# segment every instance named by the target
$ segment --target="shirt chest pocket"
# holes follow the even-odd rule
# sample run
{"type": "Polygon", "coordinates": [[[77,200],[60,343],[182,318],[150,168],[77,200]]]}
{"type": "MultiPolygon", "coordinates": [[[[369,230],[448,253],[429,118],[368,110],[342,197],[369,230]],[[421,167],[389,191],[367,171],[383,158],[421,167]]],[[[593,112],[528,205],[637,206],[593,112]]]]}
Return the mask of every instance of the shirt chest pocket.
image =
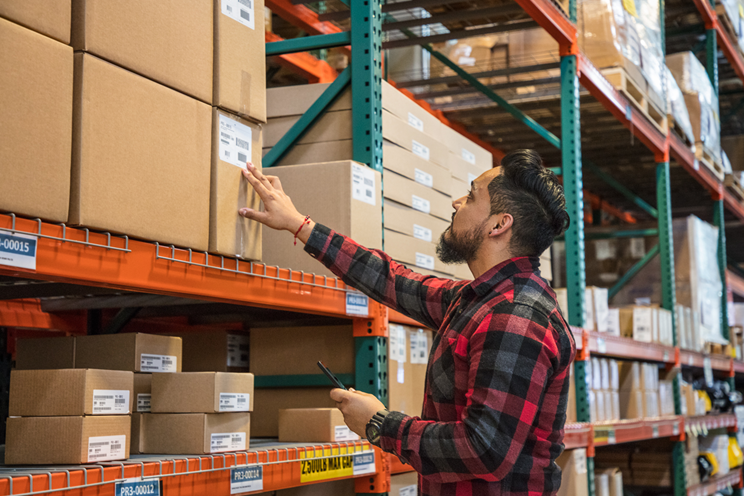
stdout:
{"type": "Polygon", "coordinates": [[[464,336],[457,333],[444,336],[439,345],[442,349],[439,360],[432,364],[429,380],[431,396],[434,401],[442,403],[453,403],[457,404],[464,403],[468,387],[469,362],[468,349],[468,339],[464,336]]]}

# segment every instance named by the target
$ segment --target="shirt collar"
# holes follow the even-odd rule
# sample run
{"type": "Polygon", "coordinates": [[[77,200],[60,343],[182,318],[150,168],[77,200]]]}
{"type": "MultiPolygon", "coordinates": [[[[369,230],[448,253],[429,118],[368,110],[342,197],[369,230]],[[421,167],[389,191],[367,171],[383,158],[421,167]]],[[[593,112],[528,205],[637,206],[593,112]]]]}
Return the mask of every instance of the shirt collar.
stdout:
{"type": "Polygon", "coordinates": [[[507,260],[493,267],[467,285],[479,296],[484,296],[491,290],[505,280],[517,274],[524,273],[534,273],[539,271],[540,261],[539,257],[520,257],[507,260]]]}

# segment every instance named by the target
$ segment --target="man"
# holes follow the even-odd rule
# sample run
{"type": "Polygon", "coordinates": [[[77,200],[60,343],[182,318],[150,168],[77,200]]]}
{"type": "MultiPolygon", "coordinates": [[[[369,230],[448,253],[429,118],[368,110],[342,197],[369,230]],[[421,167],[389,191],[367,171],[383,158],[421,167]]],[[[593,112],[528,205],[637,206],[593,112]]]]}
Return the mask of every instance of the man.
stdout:
{"type": "Polygon", "coordinates": [[[468,196],[452,201],[455,211],[451,225],[442,235],[436,252],[445,263],[467,262],[475,280],[458,282],[414,273],[379,250],[369,250],[300,214],[282,189],[280,181],[249,166],[244,175],[263,200],[264,212],[241,208],[240,214],[273,228],[288,230],[305,244],[305,249],[349,285],[436,331],[427,371],[422,418],[387,411],[377,397],[356,391],[332,390],[331,394],[351,430],[411,464],[420,475],[420,493],[440,496],[521,495],[554,495],[561,484],[560,470],[554,462],[561,453],[569,384],[569,366],[575,354],[575,342],[559,311],[554,293],[539,274],[539,256],[568,225],[563,188],[534,151],[524,150],[507,154],[499,166],[474,179],[468,196]]]}

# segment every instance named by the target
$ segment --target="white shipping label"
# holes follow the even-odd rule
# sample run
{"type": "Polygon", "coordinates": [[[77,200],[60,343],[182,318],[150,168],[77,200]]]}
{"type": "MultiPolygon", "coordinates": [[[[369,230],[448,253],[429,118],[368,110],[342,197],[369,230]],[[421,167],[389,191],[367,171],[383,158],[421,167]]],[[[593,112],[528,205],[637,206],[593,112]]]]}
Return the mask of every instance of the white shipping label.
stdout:
{"type": "Polygon", "coordinates": [[[595,250],[596,260],[601,261],[611,259],[615,259],[617,254],[616,245],[614,240],[597,240],[595,243],[595,250]]]}
{"type": "Polygon", "coordinates": [[[137,412],[151,412],[151,394],[137,394],[137,412]]]}
{"type": "Polygon", "coordinates": [[[175,356],[144,354],[144,352],[141,356],[140,372],[177,372],[177,357],[175,356]]]}
{"type": "Polygon", "coordinates": [[[249,336],[245,335],[237,335],[231,334],[227,336],[227,367],[248,367],[249,347],[249,336]]]}
{"type": "Polygon", "coordinates": [[[409,125],[422,132],[424,132],[424,130],[423,121],[411,113],[409,111],[408,116],[408,121],[409,125]]]}
{"type": "MultiPolygon", "coordinates": [[[[586,449],[578,449],[574,450],[575,466],[575,470],[576,474],[587,474],[587,468],[586,449]]],[[[614,438],[614,431],[611,436],[614,438]]]]}
{"type": "Polygon", "coordinates": [[[242,451],[246,449],[246,434],[243,432],[235,432],[233,433],[219,433],[211,434],[210,453],[234,451],[242,451]]]}
{"type": "Polygon", "coordinates": [[[476,58],[467,56],[462,56],[458,58],[458,65],[461,66],[465,66],[470,67],[475,66],[476,62],[476,58]]]}
{"type": "Polygon", "coordinates": [[[631,257],[635,259],[640,259],[644,257],[646,253],[645,248],[645,243],[644,238],[630,238],[630,249],[631,257]]]}
{"type": "Polygon", "coordinates": [[[0,265],[4,265],[9,266],[32,270],[36,270],[37,237],[19,234],[13,234],[2,232],[0,235],[0,265]]]}
{"type": "Polygon", "coordinates": [[[116,436],[106,436],[90,437],[88,441],[88,457],[87,462],[90,463],[112,460],[118,460],[125,459],[126,439],[126,435],[120,435],[116,436]]]}
{"type": "Polygon", "coordinates": [[[430,158],[430,153],[429,148],[422,144],[412,139],[412,152],[416,155],[428,161],[430,158]]]}
{"type": "Polygon", "coordinates": [[[346,315],[367,316],[369,315],[369,300],[367,296],[360,293],[352,292],[348,292],[346,295],[346,315]]]}
{"type": "Polygon", "coordinates": [[[352,198],[369,204],[373,206],[376,204],[376,197],[375,178],[374,169],[356,164],[352,164],[352,198]]]}
{"type": "Polygon", "coordinates": [[[219,412],[248,412],[250,403],[250,394],[236,393],[220,393],[219,402],[219,412]]]}
{"type": "Polygon", "coordinates": [[[429,346],[427,336],[421,329],[419,332],[414,332],[410,334],[411,360],[411,364],[428,364],[429,346]]]}
{"type": "Polygon", "coordinates": [[[468,150],[462,147],[461,151],[461,155],[462,159],[474,165],[476,164],[476,159],[475,154],[468,150]]]}
{"type": "Polygon", "coordinates": [[[423,240],[428,242],[432,242],[432,232],[430,229],[414,224],[413,227],[413,234],[415,238],[423,240]]]}
{"type": "Polygon", "coordinates": [[[222,0],[221,5],[221,13],[243,24],[251,29],[255,29],[255,14],[253,0],[222,0]]]}
{"type": "Polygon", "coordinates": [[[434,187],[433,186],[433,176],[427,173],[416,168],[415,171],[415,180],[416,182],[430,188],[434,187]]]}
{"type": "Polygon", "coordinates": [[[418,486],[419,485],[416,484],[403,487],[399,489],[399,495],[397,496],[417,496],[418,486]]]}
{"type": "Polygon", "coordinates": [[[633,311],[633,339],[644,342],[652,342],[652,308],[635,308],[633,311]]]}
{"type": "Polygon", "coordinates": [[[416,265],[419,267],[431,270],[434,270],[434,257],[429,255],[418,253],[415,253],[416,261],[416,265]]]}
{"type": "Polygon", "coordinates": [[[252,129],[245,125],[224,115],[219,115],[219,155],[220,159],[243,169],[247,169],[247,162],[251,161],[252,153],[252,129]]]}
{"type": "Polygon", "coordinates": [[[390,347],[389,352],[391,361],[392,359],[401,363],[406,362],[406,344],[407,340],[406,335],[407,333],[404,327],[394,324],[389,324],[390,347]]]}
{"type": "Polygon", "coordinates": [[[129,409],[130,403],[130,390],[94,390],[93,394],[92,415],[103,415],[126,414],[130,413],[129,409]]]}
{"type": "Polygon", "coordinates": [[[403,362],[398,362],[397,376],[396,378],[398,383],[403,384],[405,383],[405,367],[403,362]]]}
{"type": "Polygon", "coordinates": [[[350,430],[348,426],[344,425],[340,426],[334,426],[334,441],[338,442],[347,441],[355,441],[360,439],[359,435],[350,430]]]}
{"type": "Polygon", "coordinates": [[[429,214],[431,209],[430,206],[430,202],[427,200],[419,197],[415,195],[412,195],[412,209],[423,212],[429,214]]]}

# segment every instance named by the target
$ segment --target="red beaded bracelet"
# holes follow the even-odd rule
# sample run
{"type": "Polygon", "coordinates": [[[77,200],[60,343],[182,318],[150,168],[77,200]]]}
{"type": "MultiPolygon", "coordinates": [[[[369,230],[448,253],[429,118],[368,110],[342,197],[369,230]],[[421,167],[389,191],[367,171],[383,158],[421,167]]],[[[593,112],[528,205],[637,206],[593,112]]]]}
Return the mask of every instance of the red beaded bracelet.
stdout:
{"type": "Polygon", "coordinates": [[[310,219],[309,215],[305,217],[305,218],[296,232],[294,236],[294,243],[295,247],[297,243],[297,237],[304,226],[305,225],[310,223],[310,219]]]}

